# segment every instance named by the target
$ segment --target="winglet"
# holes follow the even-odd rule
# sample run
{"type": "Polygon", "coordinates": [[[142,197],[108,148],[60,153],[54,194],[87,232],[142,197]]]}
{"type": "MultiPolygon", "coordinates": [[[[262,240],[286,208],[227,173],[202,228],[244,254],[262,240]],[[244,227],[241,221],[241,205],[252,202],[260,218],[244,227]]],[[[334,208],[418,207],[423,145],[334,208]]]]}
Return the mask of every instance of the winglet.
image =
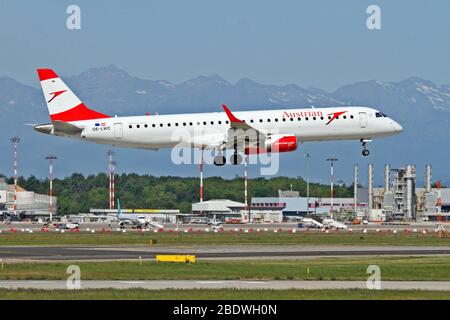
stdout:
{"type": "Polygon", "coordinates": [[[233,114],[225,104],[222,105],[222,106],[230,121],[231,122],[243,122],[243,121],[235,117],[233,114]]]}

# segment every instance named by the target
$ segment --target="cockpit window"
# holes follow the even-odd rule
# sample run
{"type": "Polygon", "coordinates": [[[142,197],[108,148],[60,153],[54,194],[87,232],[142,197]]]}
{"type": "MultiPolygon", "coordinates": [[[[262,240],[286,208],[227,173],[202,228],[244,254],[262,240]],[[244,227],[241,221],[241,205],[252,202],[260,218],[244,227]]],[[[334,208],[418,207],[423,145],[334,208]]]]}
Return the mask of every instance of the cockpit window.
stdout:
{"type": "Polygon", "coordinates": [[[380,117],[389,117],[387,115],[381,112],[376,112],[375,114],[377,118],[380,117]]]}

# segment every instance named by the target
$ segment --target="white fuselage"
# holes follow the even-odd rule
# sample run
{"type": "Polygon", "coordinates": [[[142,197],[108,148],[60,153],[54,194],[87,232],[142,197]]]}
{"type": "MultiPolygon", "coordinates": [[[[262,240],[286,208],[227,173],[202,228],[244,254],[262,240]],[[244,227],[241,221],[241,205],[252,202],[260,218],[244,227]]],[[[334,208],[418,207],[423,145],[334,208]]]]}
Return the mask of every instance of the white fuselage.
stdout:
{"type": "MultiPolygon", "coordinates": [[[[222,105],[224,112],[137,116],[127,117],[111,117],[87,107],[52,69],[36,69],[52,123],[34,126],[36,130],[43,133],[80,139],[103,144],[109,144],[118,146],[151,149],[182,147],[199,147],[203,149],[215,149],[220,153],[226,149],[232,149],[250,154],[269,152],[287,152],[296,150],[297,142],[335,140],[361,140],[364,148],[363,155],[368,155],[367,143],[370,139],[396,134],[403,130],[399,124],[382,113],[371,108],[359,106],[345,106],[328,108],[287,109],[232,112],[226,105],[222,105]]],[[[239,159],[236,151],[233,155],[233,163],[237,164],[239,159]]],[[[221,166],[224,162],[218,158],[214,163],[221,166]]]]}
{"type": "MultiPolygon", "coordinates": [[[[230,126],[229,120],[225,112],[215,112],[211,113],[198,113],[184,114],[119,117],[70,122],[83,130],[77,137],[94,142],[119,146],[151,149],[168,148],[179,146],[200,146],[212,148],[225,139],[230,126]]],[[[299,142],[314,141],[369,139],[397,134],[404,129],[395,121],[374,109],[366,107],[337,107],[330,108],[288,109],[233,112],[235,116],[260,132],[267,134],[295,135],[299,142]],[[336,113],[340,113],[339,117],[333,118],[336,113]]]]}

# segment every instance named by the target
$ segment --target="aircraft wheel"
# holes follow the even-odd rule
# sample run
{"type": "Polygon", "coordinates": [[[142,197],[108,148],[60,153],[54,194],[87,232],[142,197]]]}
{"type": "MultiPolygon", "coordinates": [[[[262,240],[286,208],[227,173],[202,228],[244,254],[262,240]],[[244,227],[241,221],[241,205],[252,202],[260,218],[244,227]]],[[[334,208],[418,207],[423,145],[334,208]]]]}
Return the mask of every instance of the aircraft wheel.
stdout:
{"type": "Polygon", "coordinates": [[[226,158],[222,155],[219,155],[215,156],[213,161],[214,163],[214,165],[219,166],[223,166],[226,162],[226,158]]]}
{"type": "Polygon", "coordinates": [[[230,158],[230,162],[234,165],[238,165],[242,163],[242,156],[237,153],[234,153],[230,158]]]}
{"type": "Polygon", "coordinates": [[[362,151],[362,155],[364,156],[368,156],[370,154],[369,150],[366,149],[362,151]]]}

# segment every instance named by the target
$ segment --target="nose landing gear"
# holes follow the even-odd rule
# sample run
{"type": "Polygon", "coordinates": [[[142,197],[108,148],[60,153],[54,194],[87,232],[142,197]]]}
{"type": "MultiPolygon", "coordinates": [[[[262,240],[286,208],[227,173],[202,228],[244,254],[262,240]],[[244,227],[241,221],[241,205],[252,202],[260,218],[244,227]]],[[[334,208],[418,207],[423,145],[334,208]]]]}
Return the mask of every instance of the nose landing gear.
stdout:
{"type": "Polygon", "coordinates": [[[364,156],[368,156],[370,153],[368,149],[367,148],[368,143],[372,141],[369,139],[362,139],[359,141],[361,141],[363,149],[362,154],[364,156]]]}

